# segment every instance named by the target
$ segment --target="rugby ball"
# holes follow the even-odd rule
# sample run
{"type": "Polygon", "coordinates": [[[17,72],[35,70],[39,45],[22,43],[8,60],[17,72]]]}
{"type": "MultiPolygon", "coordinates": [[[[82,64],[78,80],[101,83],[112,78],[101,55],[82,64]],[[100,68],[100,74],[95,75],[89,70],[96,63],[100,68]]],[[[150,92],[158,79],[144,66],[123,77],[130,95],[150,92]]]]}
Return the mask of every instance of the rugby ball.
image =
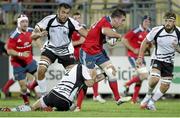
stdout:
{"type": "Polygon", "coordinates": [[[106,41],[108,45],[113,46],[116,44],[117,40],[117,38],[107,37],[106,36],[106,41]]]}

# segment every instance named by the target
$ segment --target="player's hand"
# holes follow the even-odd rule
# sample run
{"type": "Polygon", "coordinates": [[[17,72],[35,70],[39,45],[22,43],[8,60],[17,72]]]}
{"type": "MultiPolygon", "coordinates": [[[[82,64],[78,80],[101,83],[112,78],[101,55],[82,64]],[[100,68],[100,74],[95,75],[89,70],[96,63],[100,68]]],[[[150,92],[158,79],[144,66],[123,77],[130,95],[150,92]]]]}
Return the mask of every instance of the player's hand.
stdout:
{"type": "Polygon", "coordinates": [[[26,52],[22,52],[22,56],[25,57],[29,57],[29,56],[31,52],[29,51],[24,51],[26,52]]]}
{"type": "Polygon", "coordinates": [[[40,32],[39,36],[40,34],[40,38],[41,37],[47,36],[48,34],[49,33],[45,30],[41,31],[43,32],[40,32]]]}
{"type": "Polygon", "coordinates": [[[107,67],[107,69],[112,68],[113,71],[112,72],[113,75],[116,76],[116,72],[117,72],[114,66],[112,65],[111,65],[107,67]]]}
{"type": "Polygon", "coordinates": [[[136,61],[136,63],[137,67],[141,67],[143,63],[143,61],[142,57],[138,57],[136,61]]]}

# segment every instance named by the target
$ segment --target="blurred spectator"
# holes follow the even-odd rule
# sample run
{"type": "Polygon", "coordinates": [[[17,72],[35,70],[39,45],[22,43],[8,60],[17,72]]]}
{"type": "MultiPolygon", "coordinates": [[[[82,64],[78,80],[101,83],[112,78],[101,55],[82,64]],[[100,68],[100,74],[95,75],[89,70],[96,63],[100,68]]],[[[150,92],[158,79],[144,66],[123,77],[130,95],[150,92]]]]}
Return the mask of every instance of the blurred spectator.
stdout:
{"type": "Polygon", "coordinates": [[[5,12],[0,5],[0,25],[5,25],[5,12]]]}
{"type": "Polygon", "coordinates": [[[0,57],[2,55],[6,55],[6,51],[4,45],[5,47],[5,43],[0,40],[0,57]]]}
{"type": "Polygon", "coordinates": [[[54,1],[60,4],[61,3],[66,3],[72,6],[73,4],[73,0],[56,0],[54,1]]]}

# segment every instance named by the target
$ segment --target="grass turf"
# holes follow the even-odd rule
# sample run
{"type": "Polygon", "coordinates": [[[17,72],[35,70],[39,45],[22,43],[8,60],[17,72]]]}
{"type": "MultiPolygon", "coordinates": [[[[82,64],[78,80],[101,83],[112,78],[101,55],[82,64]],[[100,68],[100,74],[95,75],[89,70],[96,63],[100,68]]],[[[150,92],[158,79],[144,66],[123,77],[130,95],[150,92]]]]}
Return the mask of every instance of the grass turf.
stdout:
{"type": "MultiPolygon", "coordinates": [[[[95,102],[91,99],[88,99],[84,101],[82,111],[80,112],[69,112],[71,111],[65,112],[42,112],[38,111],[28,112],[0,112],[0,117],[180,117],[180,100],[178,99],[171,99],[158,101],[156,104],[157,108],[157,111],[155,111],[143,110],[139,108],[139,104],[137,104],[125,103],[119,106],[117,106],[113,100],[109,99],[108,99],[106,103],[102,104],[97,102],[95,102]]],[[[8,99],[4,100],[0,100],[0,107],[14,107],[22,104],[22,99],[8,99]]],[[[33,101],[35,100],[31,100],[31,103],[35,102],[33,101]]]]}

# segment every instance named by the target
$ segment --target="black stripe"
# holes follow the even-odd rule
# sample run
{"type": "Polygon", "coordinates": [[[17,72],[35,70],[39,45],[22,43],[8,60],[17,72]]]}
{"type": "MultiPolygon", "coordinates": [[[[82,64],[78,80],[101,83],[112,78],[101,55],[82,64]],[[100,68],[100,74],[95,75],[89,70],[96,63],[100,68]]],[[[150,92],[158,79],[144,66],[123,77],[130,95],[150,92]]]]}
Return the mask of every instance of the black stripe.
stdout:
{"type": "Polygon", "coordinates": [[[63,82],[70,83],[74,85],[74,83],[69,81],[60,81],[63,82]]]}
{"type": "Polygon", "coordinates": [[[164,35],[160,36],[157,37],[164,37],[169,36],[177,38],[176,36],[172,35],[164,35]]]}
{"type": "Polygon", "coordinates": [[[166,59],[167,58],[172,59],[172,56],[167,56],[165,57],[156,57],[159,59],[166,59]]]}
{"type": "MultiPolygon", "coordinates": [[[[72,87],[64,84],[59,83],[58,86],[65,86],[71,89],[72,89],[72,87]]],[[[74,84],[73,83],[73,85],[74,85],[74,84]]]]}
{"type": "Polygon", "coordinates": [[[170,52],[172,53],[160,54],[156,54],[157,56],[164,55],[162,56],[170,55],[174,56],[175,54],[174,53],[176,52],[170,52]]]}
{"type": "Polygon", "coordinates": [[[67,29],[70,29],[64,25],[55,25],[53,26],[49,26],[52,27],[63,27],[67,29]]]}

